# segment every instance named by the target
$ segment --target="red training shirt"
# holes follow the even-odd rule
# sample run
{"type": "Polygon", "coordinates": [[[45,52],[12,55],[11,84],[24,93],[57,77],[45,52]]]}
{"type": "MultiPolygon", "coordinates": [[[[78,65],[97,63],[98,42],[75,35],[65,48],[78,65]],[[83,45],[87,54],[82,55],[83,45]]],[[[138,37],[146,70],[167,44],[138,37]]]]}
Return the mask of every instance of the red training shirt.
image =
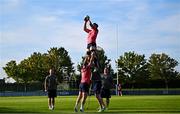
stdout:
{"type": "Polygon", "coordinates": [[[82,75],[81,79],[81,83],[85,83],[90,84],[91,70],[91,69],[90,65],[86,65],[88,66],[82,68],[81,71],[81,75],[82,75]]]}
{"type": "Polygon", "coordinates": [[[94,42],[95,43],[96,43],[97,33],[98,35],[98,30],[93,29],[89,30],[88,28],[88,32],[87,43],[89,44],[94,42]]]}

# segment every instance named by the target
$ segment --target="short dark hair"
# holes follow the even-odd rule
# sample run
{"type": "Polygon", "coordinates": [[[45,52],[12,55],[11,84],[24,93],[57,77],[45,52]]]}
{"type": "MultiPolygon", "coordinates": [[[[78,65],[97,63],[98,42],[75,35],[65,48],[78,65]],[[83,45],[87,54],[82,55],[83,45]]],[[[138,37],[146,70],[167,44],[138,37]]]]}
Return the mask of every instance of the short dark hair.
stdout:
{"type": "Polygon", "coordinates": [[[98,24],[97,23],[93,23],[93,26],[97,26],[95,27],[98,28],[98,24]]]}

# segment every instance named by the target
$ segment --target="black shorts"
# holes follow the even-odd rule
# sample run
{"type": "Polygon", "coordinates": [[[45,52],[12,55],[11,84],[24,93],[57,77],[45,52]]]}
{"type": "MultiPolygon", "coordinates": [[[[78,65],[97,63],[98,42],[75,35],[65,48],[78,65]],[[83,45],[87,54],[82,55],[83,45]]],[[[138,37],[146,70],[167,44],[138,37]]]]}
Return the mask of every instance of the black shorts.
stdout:
{"type": "Polygon", "coordinates": [[[101,90],[102,83],[100,82],[102,81],[94,81],[93,84],[93,90],[95,94],[100,94],[101,90]]]}
{"type": "Polygon", "coordinates": [[[106,89],[102,88],[101,91],[101,97],[104,98],[111,98],[111,94],[110,89],[106,89]]]}
{"type": "Polygon", "coordinates": [[[57,97],[57,90],[48,90],[48,97],[51,98],[57,97]]]}
{"type": "Polygon", "coordinates": [[[91,50],[89,49],[91,48],[96,49],[96,43],[94,42],[87,44],[87,49],[91,50]]]}
{"type": "Polygon", "coordinates": [[[79,91],[82,92],[87,92],[88,94],[89,90],[89,84],[85,83],[80,83],[79,87],[79,91]]]}

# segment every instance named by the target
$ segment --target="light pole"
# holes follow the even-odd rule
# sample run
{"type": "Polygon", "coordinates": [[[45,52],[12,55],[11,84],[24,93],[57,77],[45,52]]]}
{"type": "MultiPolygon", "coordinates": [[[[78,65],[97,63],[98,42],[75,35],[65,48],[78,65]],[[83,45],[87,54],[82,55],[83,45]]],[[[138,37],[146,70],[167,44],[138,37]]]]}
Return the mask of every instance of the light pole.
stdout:
{"type": "Polygon", "coordinates": [[[119,54],[118,50],[119,52],[118,47],[118,23],[116,26],[116,33],[117,47],[117,59],[116,64],[117,72],[117,76],[116,89],[116,95],[118,95],[118,86],[119,82],[118,69],[118,55],[119,57],[118,53],[119,54]]]}
{"type": "Polygon", "coordinates": [[[118,90],[119,78],[118,73],[119,75],[118,70],[118,59],[116,63],[117,72],[117,76],[116,89],[116,94],[118,97],[119,93],[118,95],[118,90]]]}

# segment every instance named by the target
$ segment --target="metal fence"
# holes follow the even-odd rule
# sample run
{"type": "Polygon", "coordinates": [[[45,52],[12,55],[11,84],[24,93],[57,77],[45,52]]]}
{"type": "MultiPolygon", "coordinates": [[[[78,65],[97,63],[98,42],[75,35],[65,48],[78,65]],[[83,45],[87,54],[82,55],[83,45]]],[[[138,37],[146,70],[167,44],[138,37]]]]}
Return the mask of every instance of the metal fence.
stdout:
{"type": "MultiPolygon", "coordinates": [[[[170,90],[172,89],[166,90],[168,89],[154,90],[150,90],[146,89],[148,90],[123,90],[122,93],[124,95],[180,95],[180,89],[170,90]]],[[[42,91],[25,92],[19,92],[3,91],[5,92],[0,92],[0,96],[46,96],[47,94],[46,92],[42,91]]],[[[78,95],[78,90],[58,90],[57,93],[58,96],[63,96],[78,95]]],[[[117,93],[115,92],[117,91],[113,90],[111,91],[112,95],[114,95],[117,93]]],[[[93,92],[92,93],[93,95],[93,92]]]]}

